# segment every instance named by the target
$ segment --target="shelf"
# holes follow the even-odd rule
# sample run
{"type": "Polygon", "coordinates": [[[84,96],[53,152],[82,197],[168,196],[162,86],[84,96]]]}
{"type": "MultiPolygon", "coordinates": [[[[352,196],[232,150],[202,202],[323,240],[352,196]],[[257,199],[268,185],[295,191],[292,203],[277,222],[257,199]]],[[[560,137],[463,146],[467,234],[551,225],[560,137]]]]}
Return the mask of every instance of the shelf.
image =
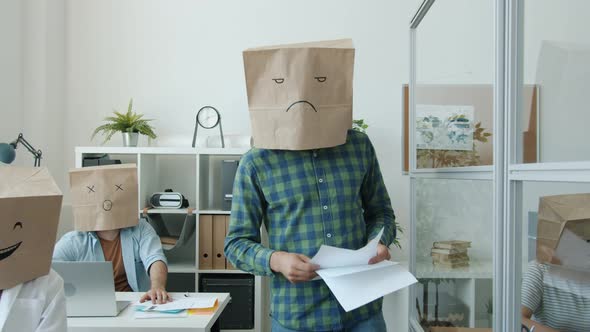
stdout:
{"type": "Polygon", "coordinates": [[[198,270],[198,273],[210,273],[229,274],[250,274],[250,273],[239,270],[235,270],[219,269],[210,269],[206,270],[198,270]]]}
{"type": "Polygon", "coordinates": [[[76,147],[76,154],[94,153],[117,154],[188,154],[188,155],[192,154],[196,155],[197,151],[196,149],[188,147],[110,147],[101,146],[97,147],[76,147]]]}
{"type": "Polygon", "coordinates": [[[231,211],[219,210],[203,210],[199,211],[199,214],[208,215],[216,215],[214,214],[221,215],[230,215],[231,211]]]}
{"type": "Polygon", "coordinates": [[[454,269],[434,266],[431,261],[417,261],[416,266],[416,278],[434,278],[457,279],[492,279],[493,266],[491,261],[471,261],[469,267],[456,268],[454,269]]]}
{"type": "Polygon", "coordinates": [[[202,155],[242,155],[251,149],[251,148],[247,147],[243,147],[245,148],[202,148],[198,150],[198,153],[202,155]]]}
{"type": "Polygon", "coordinates": [[[113,154],[139,154],[178,155],[194,155],[198,154],[213,155],[241,155],[248,151],[251,148],[203,148],[181,147],[113,147],[97,146],[95,147],[76,147],[75,150],[76,154],[96,153],[113,154]]]}
{"type": "MultiPolygon", "coordinates": [[[[147,214],[185,214],[189,213],[187,208],[183,208],[181,209],[149,209],[147,210],[147,214]]],[[[139,210],[139,214],[143,214],[143,210],[139,210]]],[[[193,213],[194,215],[195,211],[193,208],[193,213]]]]}
{"type": "Polygon", "coordinates": [[[174,262],[168,264],[168,272],[171,273],[196,273],[197,270],[194,264],[186,263],[174,263],[174,262]]]}

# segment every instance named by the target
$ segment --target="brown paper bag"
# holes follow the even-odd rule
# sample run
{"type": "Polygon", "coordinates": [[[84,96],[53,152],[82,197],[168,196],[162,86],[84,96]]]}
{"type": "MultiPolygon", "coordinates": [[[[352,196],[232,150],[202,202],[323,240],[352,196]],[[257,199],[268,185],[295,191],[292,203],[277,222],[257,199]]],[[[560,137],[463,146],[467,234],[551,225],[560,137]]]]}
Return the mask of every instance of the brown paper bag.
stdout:
{"type": "Polygon", "coordinates": [[[135,164],[123,164],[75,169],[70,171],[70,188],[72,199],[72,208],[74,216],[74,228],[79,231],[97,231],[119,229],[138,225],[139,219],[138,192],[137,169],[135,164]]]}
{"type": "Polygon", "coordinates": [[[58,226],[62,200],[62,194],[46,168],[14,167],[0,167],[0,290],[11,288],[21,283],[29,281],[41,276],[48,274],[58,226]]]}
{"type": "Polygon", "coordinates": [[[541,261],[546,263],[547,253],[552,252],[557,248],[563,233],[566,228],[573,232],[576,236],[586,241],[590,241],[590,194],[572,194],[568,195],[558,195],[541,197],[539,204],[537,239],[537,258],[541,261]]]}
{"type": "Polygon", "coordinates": [[[254,145],[258,148],[296,150],[304,150],[337,146],[346,143],[347,130],[352,127],[353,71],[355,51],[350,39],[264,47],[245,50],[243,54],[248,100],[254,145]]]}

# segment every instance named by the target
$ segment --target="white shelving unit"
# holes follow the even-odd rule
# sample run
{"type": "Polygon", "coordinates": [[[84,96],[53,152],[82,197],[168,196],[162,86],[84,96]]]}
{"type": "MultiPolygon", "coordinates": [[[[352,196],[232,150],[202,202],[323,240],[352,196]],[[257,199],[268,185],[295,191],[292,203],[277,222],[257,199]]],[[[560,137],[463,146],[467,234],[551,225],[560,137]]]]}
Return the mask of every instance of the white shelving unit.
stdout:
{"type": "MultiPolygon", "coordinates": [[[[178,277],[188,277],[193,281],[192,289],[196,292],[199,288],[199,276],[207,274],[249,274],[239,270],[210,269],[202,270],[198,268],[199,247],[198,242],[199,236],[198,215],[229,215],[230,211],[222,210],[221,171],[218,163],[224,160],[237,160],[248,150],[247,148],[211,149],[144,147],[127,148],[123,147],[75,147],[75,159],[76,167],[82,167],[83,157],[100,154],[108,154],[111,159],[119,159],[124,163],[137,163],[138,175],[138,212],[141,216],[145,212],[148,216],[159,215],[163,217],[179,219],[188,214],[194,215],[196,225],[195,229],[194,240],[188,249],[172,257],[166,252],[169,263],[169,278],[178,277]],[[190,208],[178,209],[159,209],[147,208],[149,196],[155,192],[161,192],[168,188],[181,193],[189,200],[190,208]]],[[[247,330],[222,330],[228,332],[232,331],[249,332],[261,332],[270,330],[270,325],[268,321],[268,281],[264,277],[254,276],[254,328],[247,330]]]]}
{"type": "Polygon", "coordinates": [[[492,279],[492,272],[493,266],[491,261],[471,261],[469,267],[455,268],[445,268],[434,266],[431,261],[416,261],[416,277],[419,278],[465,279],[492,279]]]}

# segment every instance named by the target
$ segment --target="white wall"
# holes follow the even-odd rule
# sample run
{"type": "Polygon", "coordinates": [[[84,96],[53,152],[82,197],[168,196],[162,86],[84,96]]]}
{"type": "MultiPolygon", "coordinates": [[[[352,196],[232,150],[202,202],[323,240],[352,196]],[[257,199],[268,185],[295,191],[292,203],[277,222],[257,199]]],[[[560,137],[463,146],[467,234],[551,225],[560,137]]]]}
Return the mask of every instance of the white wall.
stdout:
{"type": "MultiPolygon", "coordinates": [[[[0,2],[0,82],[0,143],[8,143],[14,141],[18,136],[19,132],[23,130],[22,101],[22,77],[21,73],[22,67],[22,42],[21,15],[22,9],[20,0],[6,0],[0,2]]],[[[33,163],[29,156],[24,153],[18,153],[14,164],[33,163]]]]}

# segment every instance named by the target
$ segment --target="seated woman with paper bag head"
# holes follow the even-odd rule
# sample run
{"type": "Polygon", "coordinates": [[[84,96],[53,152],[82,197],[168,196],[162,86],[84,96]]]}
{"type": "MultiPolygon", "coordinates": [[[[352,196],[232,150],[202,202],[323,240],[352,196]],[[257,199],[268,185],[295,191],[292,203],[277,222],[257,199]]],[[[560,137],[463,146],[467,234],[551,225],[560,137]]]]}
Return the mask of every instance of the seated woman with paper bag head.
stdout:
{"type": "Polygon", "coordinates": [[[522,289],[522,306],[523,324],[529,327],[535,326],[535,331],[590,331],[590,242],[590,194],[573,194],[541,197],[539,205],[537,236],[537,259],[530,263],[524,277],[522,289]]]}
{"type": "Polygon", "coordinates": [[[62,200],[62,194],[46,168],[14,167],[0,167],[0,250],[0,331],[20,331],[24,332],[33,331],[61,332],[66,330],[66,313],[63,281],[57,273],[50,269],[51,255],[55,241],[62,200]]]}
{"type": "Polygon", "coordinates": [[[159,237],[149,224],[138,217],[137,200],[138,194],[137,169],[134,164],[117,165],[81,168],[70,171],[70,186],[72,197],[72,206],[76,231],[65,234],[57,243],[53,257],[53,261],[112,261],[115,286],[116,291],[147,291],[140,301],[151,300],[155,303],[165,303],[170,299],[165,289],[167,277],[167,262],[163,252],[159,237]]]}

